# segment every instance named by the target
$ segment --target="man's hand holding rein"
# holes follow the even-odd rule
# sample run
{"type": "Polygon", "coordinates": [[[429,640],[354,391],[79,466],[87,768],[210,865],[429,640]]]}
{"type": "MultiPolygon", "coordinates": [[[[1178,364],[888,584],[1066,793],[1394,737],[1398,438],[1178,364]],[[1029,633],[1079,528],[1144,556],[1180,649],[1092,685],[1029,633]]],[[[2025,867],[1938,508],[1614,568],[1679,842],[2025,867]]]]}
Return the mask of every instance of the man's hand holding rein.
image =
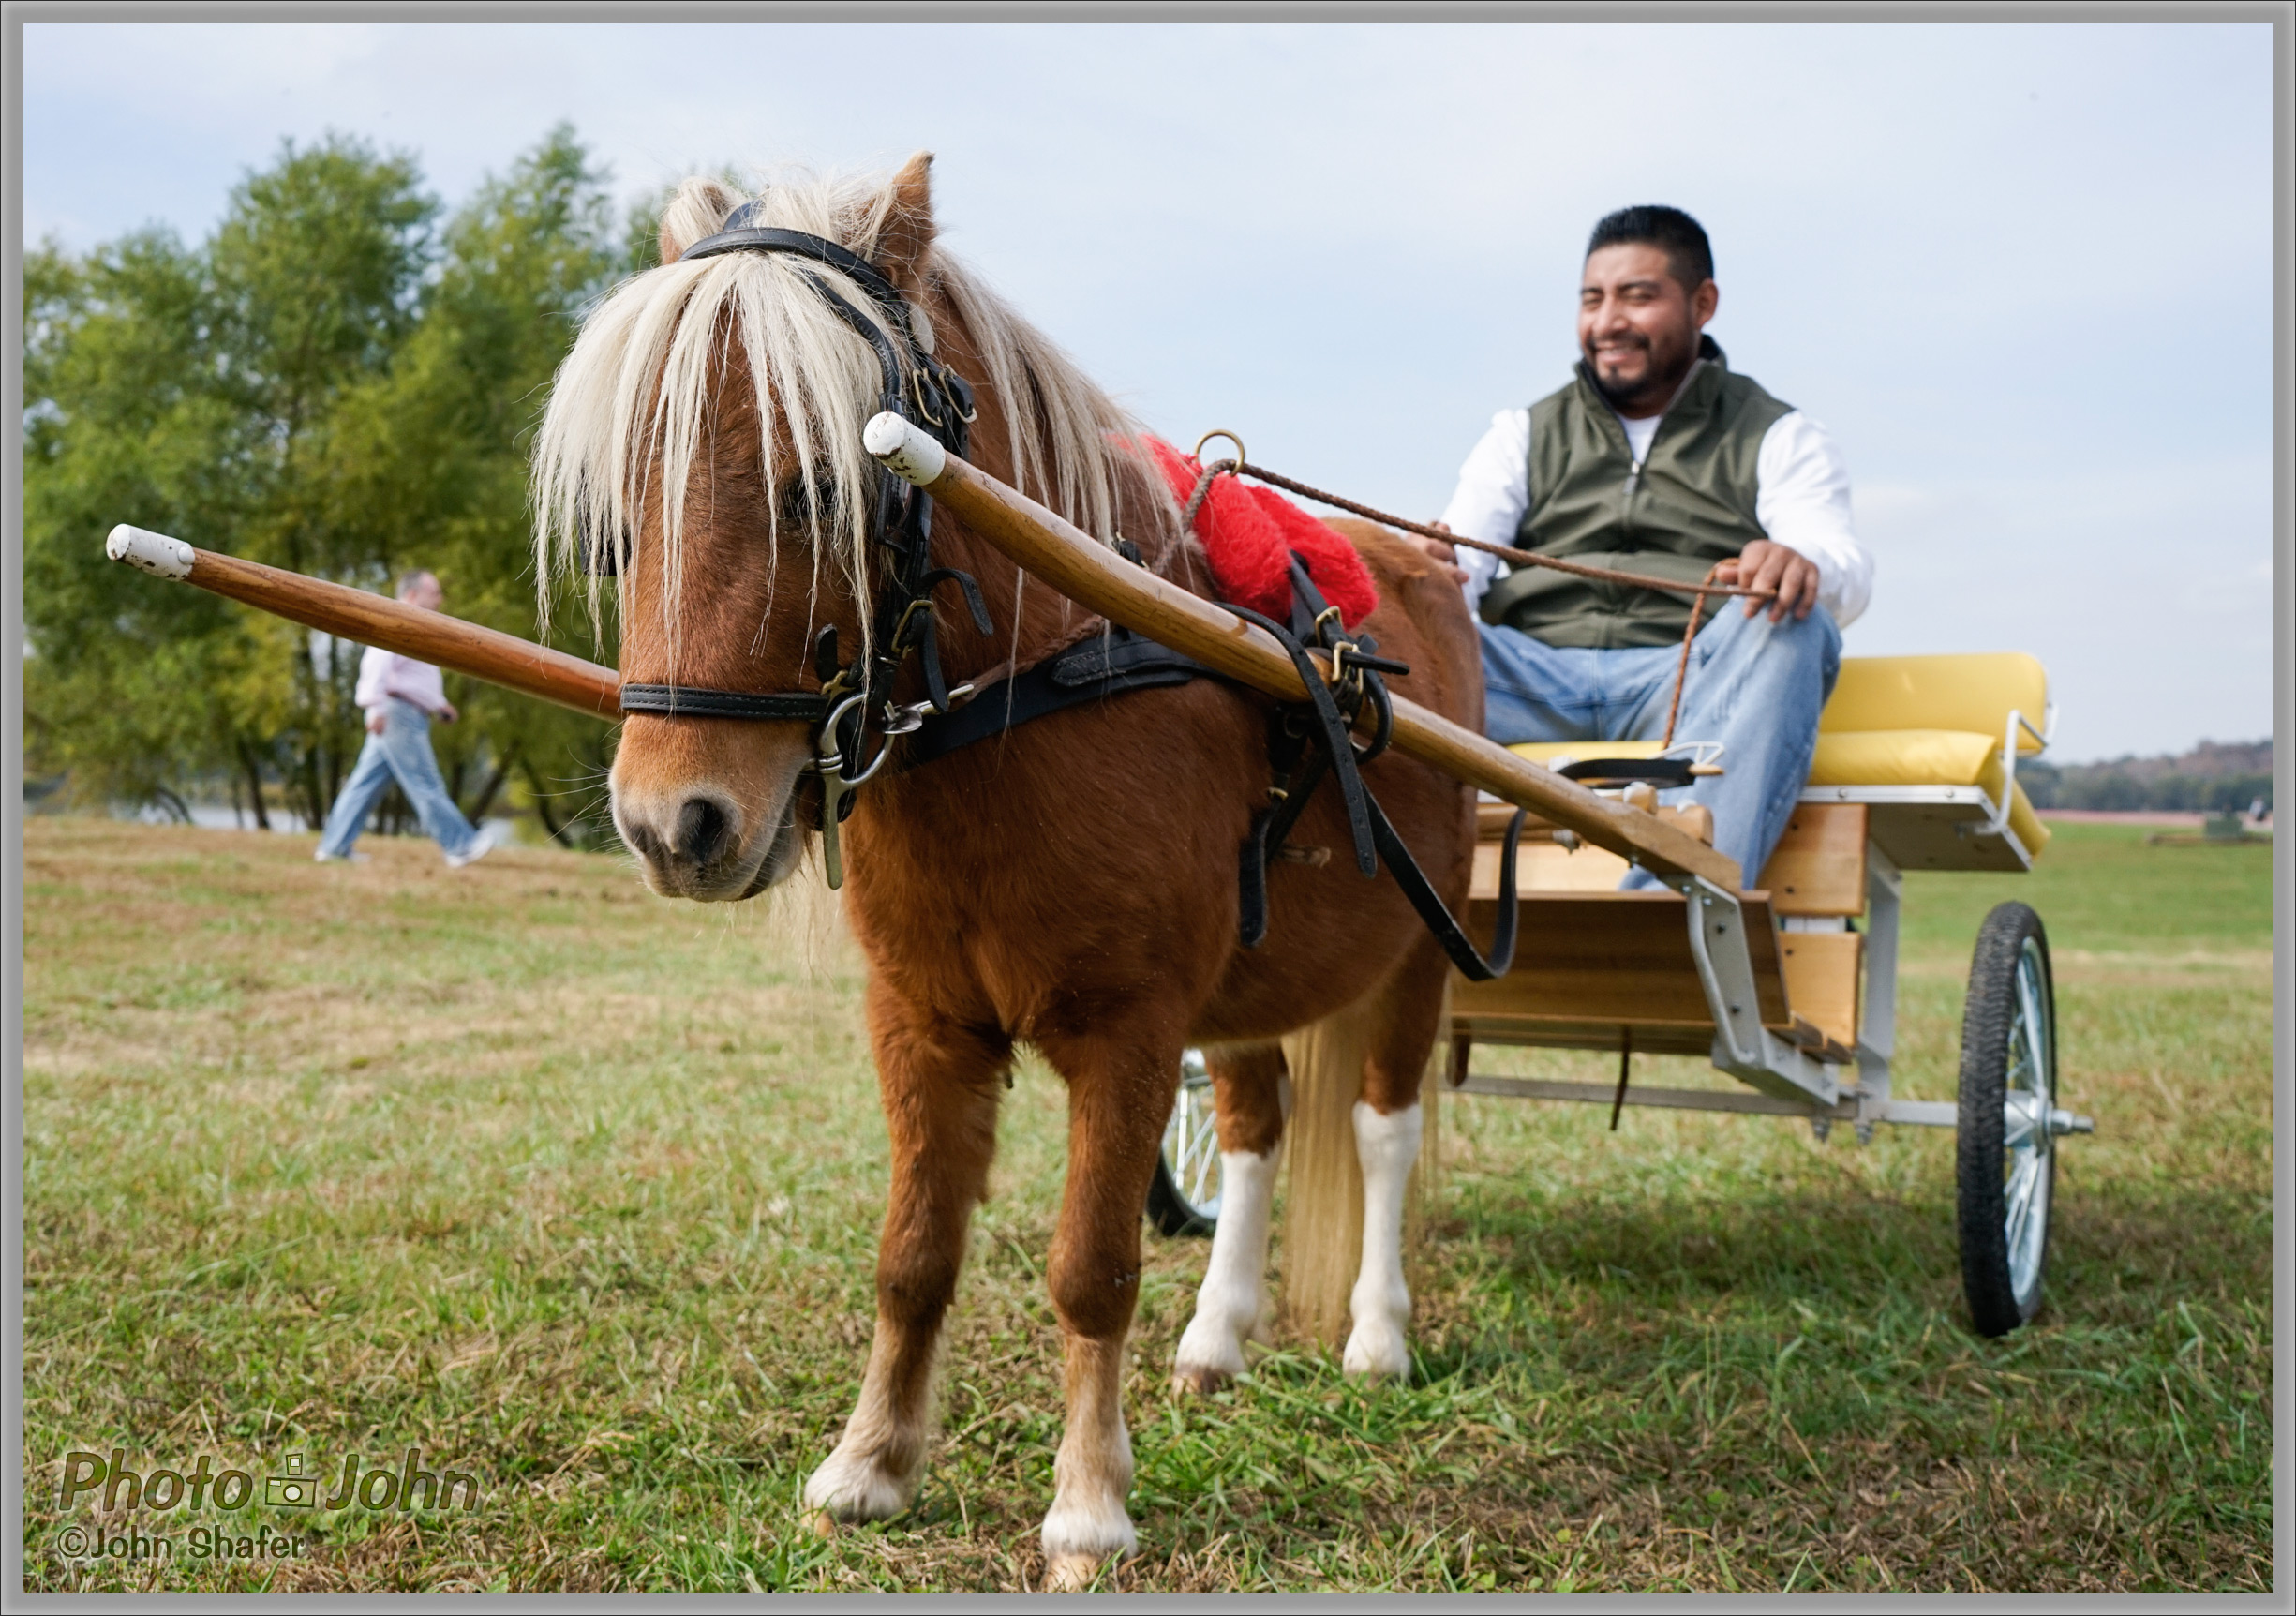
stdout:
{"type": "MultiPolygon", "coordinates": [[[[1739,556],[1721,561],[1716,572],[1716,582],[1776,591],[1776,599],[1768,603],[1770,621],[1780,623],[1790,611],[1797,621],[1806,618],[1818,602],[1821,575],[1817,565],[1790,547],[1766,539],[1750,540],[1739,556]]],[[[1766,603],[1758,597],[1746,597],[1743,614],[1752,618],[1766,603]]]]}

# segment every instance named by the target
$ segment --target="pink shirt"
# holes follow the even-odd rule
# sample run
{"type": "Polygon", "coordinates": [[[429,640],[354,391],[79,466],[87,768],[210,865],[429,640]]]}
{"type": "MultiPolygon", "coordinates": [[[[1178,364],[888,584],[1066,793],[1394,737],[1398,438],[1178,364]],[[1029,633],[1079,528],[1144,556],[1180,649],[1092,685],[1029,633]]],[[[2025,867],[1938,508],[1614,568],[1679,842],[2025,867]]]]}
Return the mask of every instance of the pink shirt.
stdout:
{"type": "Polygon", "coordinates": [[[368,647],[363,654],[354,699],[357,706],[367,711],[381,707],[392,697],[401,698],[435,716],[443,712],[447,705],[440,670],[435,666],[378,648],[368,647]]]}

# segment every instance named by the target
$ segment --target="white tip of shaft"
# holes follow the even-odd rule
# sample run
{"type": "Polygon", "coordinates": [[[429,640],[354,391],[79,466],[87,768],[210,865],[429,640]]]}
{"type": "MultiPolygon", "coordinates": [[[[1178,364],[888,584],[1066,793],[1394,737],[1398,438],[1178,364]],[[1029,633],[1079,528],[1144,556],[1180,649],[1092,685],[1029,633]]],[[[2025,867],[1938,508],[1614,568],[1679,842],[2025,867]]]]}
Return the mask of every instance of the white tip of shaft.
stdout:
{"type": "Polygon", "coordinates": [[[180,540],[122,523],[112,529],[106,541],[106,552],[109,558],[161,577],[179,580],[187,577],[193,569],[194,548],[180,540]]]}
{"type": "Polygon", "coordinates": [[[947,466],[947,452],[943,446],[896,412],[885,411],[873,416],[865,426],[862,443],[866,451],[889,470],[914,485],[923,486],[938,479],[947,466]]]}

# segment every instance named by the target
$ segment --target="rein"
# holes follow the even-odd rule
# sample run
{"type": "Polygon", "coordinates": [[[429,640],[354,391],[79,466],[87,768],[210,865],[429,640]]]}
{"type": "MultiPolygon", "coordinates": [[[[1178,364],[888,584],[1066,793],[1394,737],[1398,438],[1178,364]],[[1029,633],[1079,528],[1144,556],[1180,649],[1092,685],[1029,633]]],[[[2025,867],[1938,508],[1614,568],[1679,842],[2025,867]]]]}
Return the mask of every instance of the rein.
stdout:
{"type": "MultiPolygon", "coordinates": [[[[1431,525],[1409,521],[1274,472],[1240,458],[1213,462],[1205,468],[1205,479],[1223,474],[1245,475],[1373,521],[1449,544],[1491,554],[1516,565],[1539,566],[1593,579],[1679,594],[1741,596],[1773,600],[1777,591],[1746,586],[1707,583],[1699,585],[1566,561],[1451,532],[1431,525]]],[[[1205,435],[1232,438],[1224,431],[1205,435]]]]}

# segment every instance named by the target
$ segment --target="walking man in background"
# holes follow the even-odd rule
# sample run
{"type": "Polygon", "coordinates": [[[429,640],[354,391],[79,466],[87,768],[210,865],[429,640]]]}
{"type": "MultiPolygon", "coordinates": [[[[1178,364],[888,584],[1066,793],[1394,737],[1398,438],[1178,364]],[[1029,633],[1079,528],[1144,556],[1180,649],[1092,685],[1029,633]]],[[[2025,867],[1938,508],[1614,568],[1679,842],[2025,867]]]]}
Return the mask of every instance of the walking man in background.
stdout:
{"type": "MultiPolygon", "coordinates": [[[[1658,740],[1664,734],[1677,659],[1692,609],[1688,591],[1715,568],[1718,581],[1776,591],[1772,601],[1719,602],[1696,634],[1675,732],[1680,741],[1722,742],[1724,773],[1668,796],[1705,804],[1714,815],[1714,843],[1755,880],[1806,784],[1822,710],[1839,671],[1840,631],[1866,607],[1872,564],[1851,529],[1848,474],[1826,429],[1730,367],[1705,328],[1720,302],[1707,235],[1692,217],[1673,207],[1638,205],[1605,216],[1592,232],[1584,263],[1577,332],[1582,356],[1573,382],[1526,409],[1503,410],[1467,459],[1442,525],[1462,536],[1618,571],[1681,580],[1684,593],[1661,592],[1525,565],[1498,576],[1498,558],[1423,539],[1422,547],[1453,569],[1480,618],[1488,735],[1502,742],[1591,742],[1658,740]]],[[[1623,885],[1648,886],[1653,877],[1637,868],[1623,885]]]]}
{"type": "MultiPolygon", "coordinates": [[[[424,829],[443,848],[449,867],[468,866],[492,849],[492,836],[472,827],[446,790],[430,743],[429,724],[432,716],[452,724],[460,715],[444,696],[442,677],[438,667],[372,646],[364,651],[354,700],[366,714],[365,745],[330,814],[316,857],[319,862],[348,860],[374,805],[395,778],[424,829]]],[[[434,574],[419,570],[401,576],[396,593],[400,601],[430,611],[442,608],[444,591],[434,574]]]]}

